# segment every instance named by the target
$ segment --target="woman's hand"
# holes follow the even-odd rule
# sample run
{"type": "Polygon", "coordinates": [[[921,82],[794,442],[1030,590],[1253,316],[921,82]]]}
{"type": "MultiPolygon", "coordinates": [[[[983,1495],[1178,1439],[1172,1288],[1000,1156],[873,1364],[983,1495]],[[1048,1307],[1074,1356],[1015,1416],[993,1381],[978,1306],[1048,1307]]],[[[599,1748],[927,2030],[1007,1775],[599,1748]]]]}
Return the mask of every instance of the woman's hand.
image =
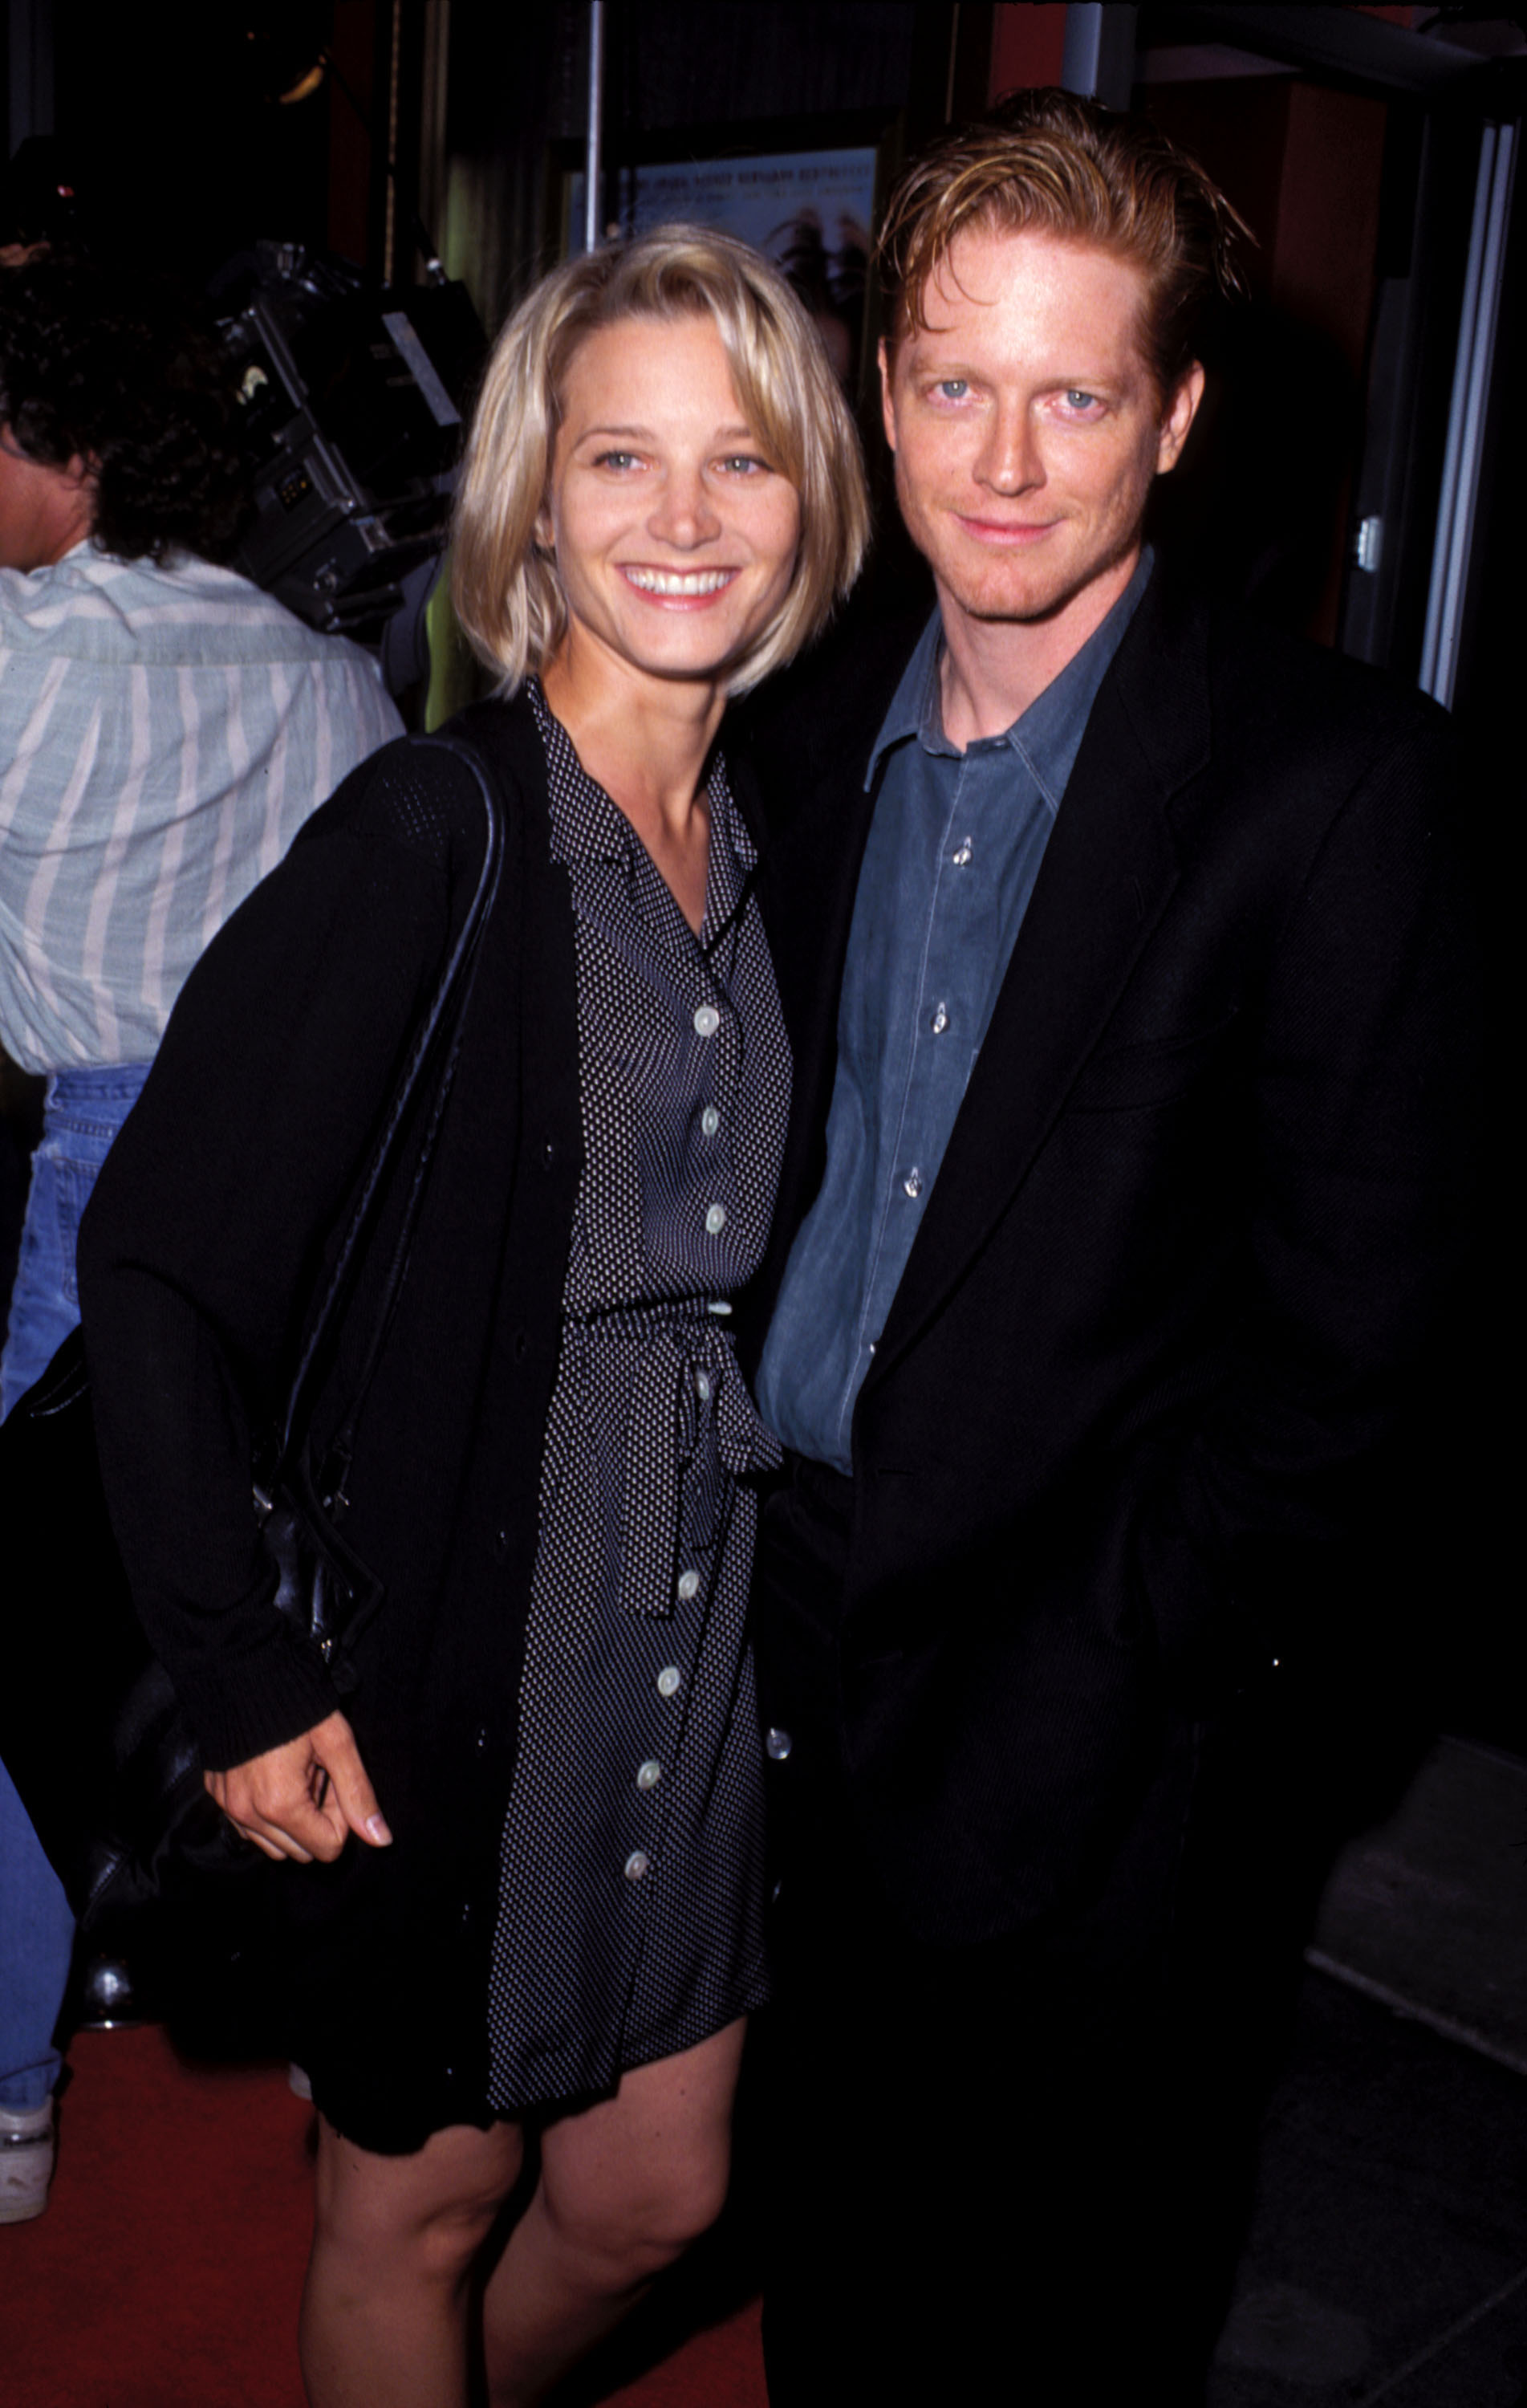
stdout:
{"type": "Polygon", "coordinates": [[[273,1859],[335,1861],[339,1856],[350,1832],[370,1846],[390,1845],[392,1835],[380,1812],[347,1719],[337,1711],[296,1739],[223,1771],[207,1771],[203,1777],[209,1794],[239,1832],[273,1859]]]}

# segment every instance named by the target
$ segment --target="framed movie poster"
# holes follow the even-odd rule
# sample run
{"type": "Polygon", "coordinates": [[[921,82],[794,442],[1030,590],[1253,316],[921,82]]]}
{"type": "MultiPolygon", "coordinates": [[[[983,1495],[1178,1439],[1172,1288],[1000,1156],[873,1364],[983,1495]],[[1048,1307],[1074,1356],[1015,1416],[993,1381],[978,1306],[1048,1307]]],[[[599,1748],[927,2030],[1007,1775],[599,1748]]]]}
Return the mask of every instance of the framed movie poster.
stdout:
{"type": "MultiPolygon", "coordinates": [[[[739,155],[696,155],[647,158],[610,170],[606,198],[620,208],[607,229],[629,236],[677,220],[719,227],[763,251],[779,265],[812,312],[845,388],[856,394],[868,348],[868,266],[877,204],[890,164],[888,136],[866,139],[857,126],[848,137],[813,148],[763,147],[739,155]]],[[[584,175],[580,168],[564,176],[564,251],[578,247],[584,216],[584,175]]]]}

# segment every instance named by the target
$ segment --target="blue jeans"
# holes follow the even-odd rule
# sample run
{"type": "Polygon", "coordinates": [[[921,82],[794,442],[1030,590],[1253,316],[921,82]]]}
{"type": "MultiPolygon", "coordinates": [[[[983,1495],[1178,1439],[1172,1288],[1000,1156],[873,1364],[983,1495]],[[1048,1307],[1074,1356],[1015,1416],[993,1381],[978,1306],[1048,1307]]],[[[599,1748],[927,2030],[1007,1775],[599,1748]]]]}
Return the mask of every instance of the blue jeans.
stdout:
{"type": "MultiPolygon", "coordinates": [[[[144,1084],[149,1066],[129,1065],[107,1069],[63,1071],[49,1081],[42,1138],[34,1161],[7,1334],[0,1362],[0,1418],[33,1383],[78,1318],[75,1252],[80,1216],[107,1152],[144,1084]]],[[[50,2042],[67,1982],[74,1926],[63,1889],[38,1842],[8,1775],[0,1770],[0,2106],[20,2113],[42,2106],[53,2087],[61,2062],[50,2042]]]]}

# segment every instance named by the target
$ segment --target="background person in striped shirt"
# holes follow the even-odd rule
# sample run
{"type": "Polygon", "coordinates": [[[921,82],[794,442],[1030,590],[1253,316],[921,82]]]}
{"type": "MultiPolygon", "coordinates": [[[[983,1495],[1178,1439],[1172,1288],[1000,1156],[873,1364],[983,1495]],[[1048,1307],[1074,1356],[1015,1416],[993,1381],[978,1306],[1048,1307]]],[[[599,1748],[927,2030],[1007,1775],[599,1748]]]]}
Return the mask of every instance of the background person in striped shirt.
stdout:
{"type": "MultiPolygon", "coordinates": [[[[250,888],[278,862],[300,825],[349,771],[401,727],[366,653],[306,627],[275,600],[222,566],[246,498],[229,363],[164,288],[127,282],[93,265],[45,257],[0,273],[0,1043],[19,1066],[50,1080],[0,1371],[0,1412],[8,1412],[78,1319],[73,1256],[79,1215],[107,1150],[140,1089],[180,986],[201,953],[250,888]]],[[[40,2213],[52,2163],[53,2028],[66,1978],[72,1927],[60,1888],[2,1770],[0,1776],[0,2223],[40,2213]]]]}

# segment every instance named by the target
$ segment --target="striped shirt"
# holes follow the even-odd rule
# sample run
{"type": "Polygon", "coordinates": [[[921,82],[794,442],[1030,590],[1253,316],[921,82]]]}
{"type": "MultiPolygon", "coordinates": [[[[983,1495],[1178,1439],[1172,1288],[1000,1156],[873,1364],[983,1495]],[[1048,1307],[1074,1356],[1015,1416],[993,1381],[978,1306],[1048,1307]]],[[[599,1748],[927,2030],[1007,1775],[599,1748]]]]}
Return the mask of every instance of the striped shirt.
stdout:
{"type": "Polygon", "coordinates": [[[369,657],[351,643],[310,630],[271,597],[234,572],[180,554],[167,566],[114,560],[87,541],[56,564],[27,574],[0,569],[0,1041],[18,1065],[34,1071],[151,1059],[181,985],[197,958],[247,893],[278,862],[300,825],[352,767],[401,729],[369,657]]]}

